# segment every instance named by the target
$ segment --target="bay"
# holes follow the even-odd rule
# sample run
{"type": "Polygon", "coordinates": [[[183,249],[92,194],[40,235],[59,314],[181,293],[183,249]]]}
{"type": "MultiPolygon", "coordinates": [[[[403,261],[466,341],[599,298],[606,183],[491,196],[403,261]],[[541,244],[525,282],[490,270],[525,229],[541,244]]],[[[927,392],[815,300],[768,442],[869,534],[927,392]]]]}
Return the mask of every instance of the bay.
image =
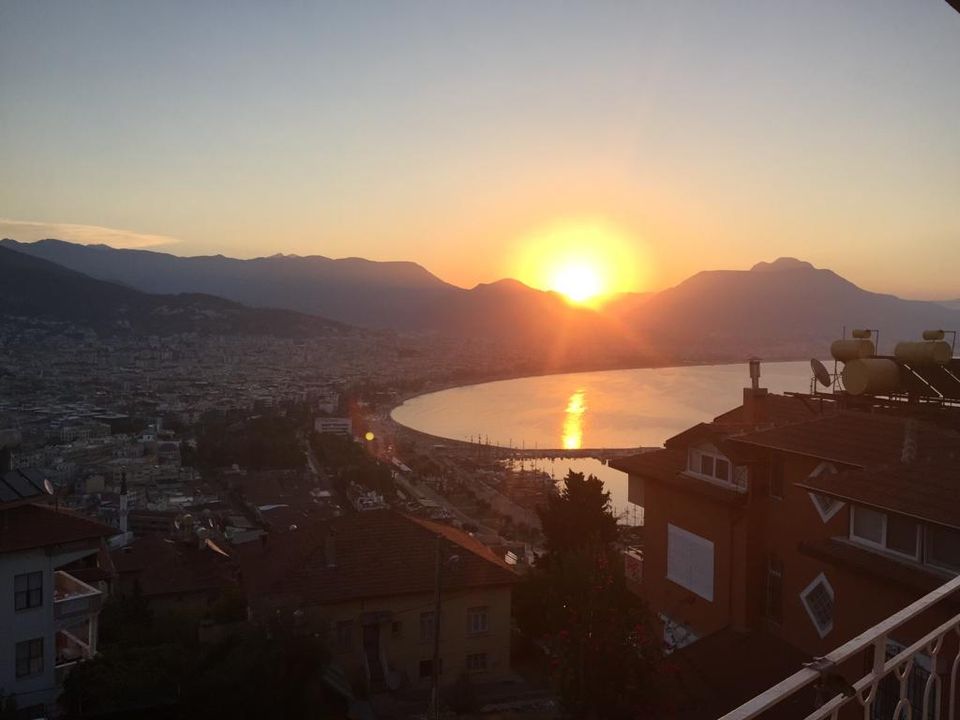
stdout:
{"type": "MultiPolygon", "coordinates": [[[[392,418],[401,425],[439,437],[545,451],[538,465],[559,480],[569,468],[598,475],[611,492],[615,513],[635,512],[626,499],[626,476],[592,458],[551,459],[550,449],[659,447],[667,439],[699,422],[707,422],[742,403],[742,389],[750,385],[747,363],[737,364],[634,369],[575,373],[520,378],[447,389],[409,399],[392,411],[392,418]]],[[[766,363],[761,366],[761,385],[773,392],[809,392],[811,374],[809,361],[766,363]]]]}

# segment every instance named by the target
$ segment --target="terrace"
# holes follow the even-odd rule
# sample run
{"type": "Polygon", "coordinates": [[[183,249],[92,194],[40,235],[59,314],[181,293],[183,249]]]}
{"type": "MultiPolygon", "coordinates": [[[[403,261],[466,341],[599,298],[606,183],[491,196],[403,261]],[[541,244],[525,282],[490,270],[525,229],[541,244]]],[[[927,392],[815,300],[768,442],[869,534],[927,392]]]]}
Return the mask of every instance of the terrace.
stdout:
{"type": "MultiPolygon", "coordinates": [[[[960,580],[958,576],[822,657],[724,716],[720,720],[742,720],[783,717],[790,700],[803,691],[813,690],[814,706],[804,720],[836,720],[849,717],[859,717],[869,720],[947,718],[955,720],[960,662],[960,614],[956,613],[960,580]],[[905,632],[918,637],[907,645],[900,640],[905,632]]],[[[791,707],[790,718],[797,713],[791,707]]]]}

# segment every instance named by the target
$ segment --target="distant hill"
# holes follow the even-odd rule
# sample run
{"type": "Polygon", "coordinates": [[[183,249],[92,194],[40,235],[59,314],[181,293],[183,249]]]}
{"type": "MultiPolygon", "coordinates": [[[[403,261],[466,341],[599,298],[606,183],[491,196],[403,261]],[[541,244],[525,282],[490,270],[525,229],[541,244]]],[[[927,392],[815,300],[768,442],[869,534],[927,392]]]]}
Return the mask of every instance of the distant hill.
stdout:
{"type": "Polygon", "coordinates": [[[444,282],[417,264],[406,262],[376,262],[357,258],[337,259],[280,255],[243,261],[222,256],[182,257],[149,251],[115,249],[102,245],[87,246],[51,239],[26,244],[6,239],[0,245],[95,277],[153,293],[199,292],[219,296],[255,307],[280,307],[330,318],[353,325],[469,336],[501,340],[528,348],[555,342],[557,334],[565,336],[576,330],[582,338],[593,336],[596,319],[592,311],[571,307],[558,295],[537,290],[512,280],[463,289],[444,282]]]}
{"type": "Polygon", "coordinates": [[[3,240],[0,246],[58,263],[72,269],[150,292],[203,292],[257,307],[270,306],[317,314],[351,324],[503,342],[504,346],[541,356],[543,368],[604,366],[645,362],[702,361],[743,358],[754,353],[770,359],[822,355],[845,328],[879,328],[881,351],[890,352],[895,341],[918,338],[924,328],[960,329],[960,311],[942,303],[912,301],[864,290],[833,272],[791,257],[757,264],[748,271],[704,271],[660,293],[618,295],[600,311],[571,306],[555,293],[536,290],[511,279],[464,289],[448,284],[414,263],[285,256],[240,260],[218,256],[185,258],[143,250],[118,250],[103,246],[85,246],[54,240],[25,243],[3,240]]]}
{"type": "Polygon", "coordinates": [[[782,258],[772,263],[760,263],[748,271],[703,271],[672,288],[654,294],[637,308],[631,320],[635,325],[669,346],[733,348],[738,347],[758,353],[781,350],[787,354],[805,352],[824,352],[831,341],[840,337],[844,326],[849,330],[856,327],[880,329],[880,352],[892,352],[894,341],[919,338],[922,330],[928,328],[960,329],[960,313],[937,303],[906,300],[890,295],[865,291],[832,271],[790,258],[782,258]]]}
{"type": "Polygon", "coordinates": [[[145,292],[167,294],[199,292],[222,297],[254,307],[279,307],[323,316],[354,325],[416,329],[422,325],[420,316],[428,308],[464,291],[439,279],[417,264],[408,262],[375,262],[358,258],[334,259],[318,256],[277,255],[247,260],[216,256],[183,257],[145,250],[114,249],[104,245],[82,245],[51,239],[30,243],[22,243],[6,239],[0,245],[47,260],[98,279],[124,284],[145,292]]]}
{"type": "Polygon", "coordinates": [[[163,335],[188,332],[223,335],[242,334],[302,337],[347,332],[349,328],[326,319],[285,310],[249,308],[237,303],[203,294],[155,295],[145,293],[113,283],[97,280],[47,261],[0,246],[0,317],[59,321],[102,332],[125,332],[163,335]]]}

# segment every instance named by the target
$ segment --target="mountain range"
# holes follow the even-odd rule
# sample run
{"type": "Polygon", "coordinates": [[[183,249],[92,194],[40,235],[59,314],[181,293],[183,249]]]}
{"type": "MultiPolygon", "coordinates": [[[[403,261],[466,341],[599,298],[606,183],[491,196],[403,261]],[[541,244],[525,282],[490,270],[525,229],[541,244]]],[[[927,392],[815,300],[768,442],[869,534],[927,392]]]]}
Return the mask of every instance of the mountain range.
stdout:
{"type": "MultiPolygon", "coordinates": [[[[702,271],[673,287],[656,293],[619,295],[598,311],[570,305],[555,293],[537,290],[511,279],[464,289],[445,282],[415,263],[282,255],[245,260],[221,256],[183,257],[143,250],[124,250],[49,240],[27,243],[3,239],[0,248],[47,261],[125,290],[166,295],[165,303],[187,302],[183,293],[204,293],[204,302],[214,302],[213,295],[254,308],[280,308],[358,326],[487,338],[565,358],[588,347],[625,362],[641,354],[648,360],[734,359],[753,353],[772,358],[822,354],[844,328],[865,327],[880,329],[881,351],[890,351],[894,340],[917,339],[924,328],[960,328],[960,311],[949,304],[907,300],[862,289],[833,272],[789,257],[741,271],[702,271]]],[[[305,314],[288,318],[301,328],[308,323],[305,314]]]]}
{"type": "Polygon", "coordinates": [[[122,332],[151,335],[162,335],[191,332],[224,335],[236,334],[305,337],[349,332],[348,326],[319,317],[287,310],[250,308],[229,300],[200,293],[169,295],[148,294],[128,287],[95,279],[51,262],[0,246],[0,316],[29,324],[39,320],[67,323],[105,333],[122,332]]]}

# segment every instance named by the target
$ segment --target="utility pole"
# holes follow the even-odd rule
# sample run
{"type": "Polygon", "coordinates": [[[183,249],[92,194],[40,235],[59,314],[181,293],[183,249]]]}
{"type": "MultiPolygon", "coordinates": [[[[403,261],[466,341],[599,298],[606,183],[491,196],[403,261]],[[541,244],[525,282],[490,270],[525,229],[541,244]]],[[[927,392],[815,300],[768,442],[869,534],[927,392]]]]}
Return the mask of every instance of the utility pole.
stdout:
{"type": "Polygon", "coordinates": [[[436,537],[435,578],[435,597],[433,619],[433,656],[431,664],[431,676],[432,680],[431,697],[432,708],[431,717],[435,720],[440,720],[440,695],[439,691],[440,659],[440,625],[441,603],[441,572],[442,562],[441,537],[438,533],[436,537]]]}

